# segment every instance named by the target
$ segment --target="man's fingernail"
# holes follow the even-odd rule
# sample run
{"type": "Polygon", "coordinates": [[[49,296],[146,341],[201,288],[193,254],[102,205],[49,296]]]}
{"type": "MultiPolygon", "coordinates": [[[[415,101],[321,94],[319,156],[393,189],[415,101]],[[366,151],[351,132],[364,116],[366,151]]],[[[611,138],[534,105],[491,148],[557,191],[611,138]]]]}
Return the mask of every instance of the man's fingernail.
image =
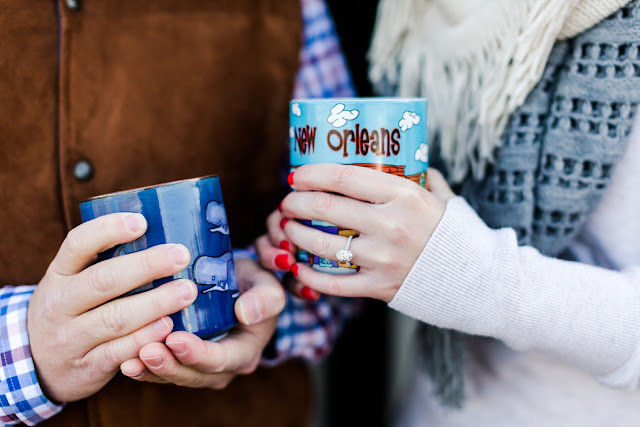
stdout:
{"type": "Polygon", "coordinates": [[[247,297],[239,301],[240,305],[240,311],[245,324],[250,325],[259,322],[262,318],[260,303],[257,297],[253,296],[247,296],[247,297]]]}
{"type": "Polygon", "coordinates": [[[297,264],[294,264],[290,267],[290,270],[297,278],[298,274],[298,270],[299,268],[297,264]]]}
{"type": "Polygon", "coordinates": [[[291,262],[289,258],[289,254],[280,254],[275,257],[275,263],[278,268],[285,270],[289,270],[290,266],[291,266],[291,262]]]}
{"type": "Polygon", "coordinates": [[[127,226],[131,231],[136,232],[140,231],[146,225],[146,221],[143,215],[137,213],[133,213],[126,216],[125,219],[127,226]]]}
{"type": "Polygon", "coordinates": [[[164,331],[169,330],[170,326],[165,317],[156,320],[153,324],[153,328],[158,331],[164,331]]]}
{"type": "Polygon", "coordinates": [[[183,280],[183,281],[178,282],[177,286],[177,290],[180,297],[183,301],[191,301],[193,298],[193,291],[194,293],[193,287],[191,283],[183,280]]]}
{"type": "Polygon", "coordinates": [[[160,368],[163,364],[164,361],[162,356],[155,356],[157,357],[145,358],[141,358],[142,361],[148,366],[155,369],[160,368]]]}
{"type": "Polygon", "coordinates": [[[176,356],[183,356],[187,351],[187,347],[185,343],[181,342],[166,342],[166,344],[176,356]]]}
{"type": "Polygon", "coordinates": [[[320,295],[318,292],[306,286],[303,286],[301,290],[301,296],[306,299],[309,300],[315,300],[319,299],[320,295]]]}
{"type": "Polygon", "coordinates": [[[280,222],[280,226],[283,231],[286,224],[289,220],[289,218],[283,218],[280,222]]]}
{"type": "Polygon", "coordinates": [[[133,375],[129,375],[130,378],[135,379],[140,379],[144,373],[145,371],[143,370],[133,375]]]}
{"type": "Polygon", "coordinates": [[[186,264],[189,260],[189,252],[184,246],[175,244],[171,246],[168,251],[169,256],[176,265],[181,265],[186,264]]]}
{"type": "Polygon", "coordinates": [[[278,207],[279,212],[282,212],[283,210],[283,206],[282,208],[283,202],[284,201],[281,201],[278,207]]]}
{"type": "Polygon", "coordinates": [[[296,172],[291,172],[288,176],[287,180],[289,185],[292,186],[294,183],[294,173],[296,172]]]}
{"type": "Polygon", "coordinates": [[[279,245],[280,248],[287,251],[290,251],[290,245],[288,241],[284,240],[282,240],[279,245]]]}
{"type": "Polygon", "coordinates": [[[128,377],[135,379],[140,379],[144,373],[146,369],[147,368],[144,368],[141,370],[137,372],[133,373],[127,373],[125,367],[124,371],[121,367],[121,372],[128,377]]]}

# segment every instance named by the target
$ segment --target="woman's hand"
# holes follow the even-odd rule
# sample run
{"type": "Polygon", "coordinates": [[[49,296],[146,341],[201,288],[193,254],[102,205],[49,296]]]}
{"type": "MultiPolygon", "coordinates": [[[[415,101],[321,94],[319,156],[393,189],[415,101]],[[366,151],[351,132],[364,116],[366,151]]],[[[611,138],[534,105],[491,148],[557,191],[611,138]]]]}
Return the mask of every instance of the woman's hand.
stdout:
{"type": "MultiPolygon", "coordinates": [[[[353,255],[352,262],[361,268],[356,274],[344,275],[320,273],[301,263],[293,265],[291,269],[301,283],[315,290],[326,294],[353,297],[370,297],[390,302],[393,298],[432,235],[445,211],[445,201],[454,196],[442,177],[436,170],[430,169],[428,175],[427,190],[406,179],[361,167],[330,164],[300,166],[290,177],[293,189],[297,190],[286,197],[280,206],[284,217],[325,221],[345,229],[352,229],[359,232],[360,237],[353,239],[349,248],[353,255]]],[[[336,252],[346,246],[346,237],[326,233],[303,225],[296,221],[282,221],[281,226],[287,241],[320,257],[336,260],[336,252]]]]}
{"type": "MultiPolygon", "coordinates": [[[[262,265],[267,269],[279,271],[289,271],[294,266],[296,261],[295,256],[297,249],[295,245],[288,241],[280,225],[285,219],[279,208],[268,217],[266,222],[268,233],[260,237],[256,241],[256,250],[262,265]]],[[[283,280],[283,286],[292,294],[303,299],[315,301],[321,296],[318,292],[302,284],[292,274],[286,274],[283,280]]]]}

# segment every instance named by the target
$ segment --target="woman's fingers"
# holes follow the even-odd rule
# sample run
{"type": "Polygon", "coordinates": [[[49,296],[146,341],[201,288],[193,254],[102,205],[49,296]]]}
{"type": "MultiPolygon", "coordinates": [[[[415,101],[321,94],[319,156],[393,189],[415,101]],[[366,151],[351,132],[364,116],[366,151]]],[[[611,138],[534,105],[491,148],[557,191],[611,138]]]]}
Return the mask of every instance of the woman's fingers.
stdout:
{"type": "Polygon", "coordinates": [[[338,193],[356,199],[378,204],[387,202],[395,198],[398,188],[416,184],[406,179],[364,167],[324,163],[326,164],[305,165],[298,168],[290,177],[293,182],[292,186],[295,190],[302,191],[312,190],[338,193]]]}
{"type": "MultiPolygon", "coordinates": [[[[289,270],[297,264],[294,256],[288,252],[274,247],[267,236],[264,235],[256,240],[256,249],[262,266],[271,270],[289,270]]],[[[282,284],[286,290],[296,297],[314,301],[320,298],[319,293],[302,284],[294,277],[292,273],[287,273],[282,280],[282,284]]]]}
{"type": "MultiPolygon", "coordinates": [[[[317,301],[321,297],[320,293],[301,283],[295,276],[293,272],[286,274],[283,278],[282,283],[285,288],[293,295],[299,298],[311,301],[317,301]]],[[[298,272],[298,267],[296,263],[292,267],[293,271],[298,272]]]]}
{"type": "Polygon", "coordinates": [[[456,196],[449,186],[445,179],[440,172],[436,169],[430,167],[427,174],[426,189],[430,191],[441,201],[446,202],[450,199],[456,196]]]}
{"type": "Polygon", "coordinates": [[[288,251],[274,247],[269,239],[265,234],[256,240],[256,248],[261,264],[266,268],[272,270],[288,271],[295,262],[295,258],[293,254],[288,251]]]}
{"type": "Polygon", "coordinates": [[[363,271],[358,272],[354,274],[330,274],[319,272],[303,264],[297,263],[294,268],[296,276],[302,284],[318,292],[329,295],[349,297],[358,297],[362,296],[373,297],[371,294],[371,277],[363,271]]]}
{"type": "Polygon", "coordinates": [[[272,246],[295,254],[297,248],[288,241],[287,241],[283,231],[280,225],[284,218],[279,210],[273,212],[267,219],[266,223],[268,231],[268,236],[272,246]]]}
{"type": "Polygon", "coordinates": [[[322,221],[339,227],[343,229],[359,230],[371,230],[376,228],[380,220],[376,211],[377,205],[364,202],[339,195],[318,191],[302,191],[290,193],[284,200],[282,204],[284,215],[288,218],[322,221]]]}
{"type": "MultiPolygon", "coordinates": [[[[296,221],[289,221],[285,227],[285,232],[288,238],[299,247],[319,257],[337,261],[336,252],[340,249],[345,249],[349,238],[346,236],[328,233],[316,229],[302,224],[296,221]]],[[[370,265],[376,261],[367,256],[371,251],[358,250],[367,246],[364,237],[352,238],[349,249],[354,255],[352,263],[361,266],[370,265]]]]}

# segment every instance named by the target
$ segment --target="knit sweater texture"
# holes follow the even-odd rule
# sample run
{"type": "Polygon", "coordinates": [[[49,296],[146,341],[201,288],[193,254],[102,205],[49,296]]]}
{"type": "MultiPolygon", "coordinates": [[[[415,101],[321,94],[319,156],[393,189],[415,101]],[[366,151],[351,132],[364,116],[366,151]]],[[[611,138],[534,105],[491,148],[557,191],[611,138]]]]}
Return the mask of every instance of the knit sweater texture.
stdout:
{"type": "MultiPolygon", "coordinates": [[[[493,228],[507,227],[515,230],[518,244],[534,246],[542,255],[556,256],[562,253],[580,230],[586,219],[598,204],[611,179],[613,170],[625,151],[640,96],[640,0],[630,3],[594,27],[572,39],[557,42],[552,51],[542,78],[523,104],[511,117],[495,160],[481,181],[467,180],[462,188],[462,193],[486,224],[493,228]]],[[[457,333],[423,326],[420,333],[425,349],[425,363],[437,386],[436,390],[446,404],[460,406],[463,398],[462,339],[457,333]]]]}

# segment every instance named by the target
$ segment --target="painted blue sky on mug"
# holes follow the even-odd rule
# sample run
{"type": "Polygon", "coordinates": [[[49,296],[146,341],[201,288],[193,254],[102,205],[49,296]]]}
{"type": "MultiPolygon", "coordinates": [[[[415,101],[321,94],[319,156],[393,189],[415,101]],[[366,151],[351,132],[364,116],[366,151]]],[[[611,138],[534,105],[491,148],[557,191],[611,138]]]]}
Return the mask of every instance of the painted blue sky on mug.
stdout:
{"type": "Polygon", "coordinates": [[[346,98],[342,99],[293,99],[290,104],[290,160],[292,168],[307,164],[328,162],[346,164],[381,165],[381,170],[410,178],[425,171],[428,164],[427,107],[426,100],[417,98],[346,98]]]}

